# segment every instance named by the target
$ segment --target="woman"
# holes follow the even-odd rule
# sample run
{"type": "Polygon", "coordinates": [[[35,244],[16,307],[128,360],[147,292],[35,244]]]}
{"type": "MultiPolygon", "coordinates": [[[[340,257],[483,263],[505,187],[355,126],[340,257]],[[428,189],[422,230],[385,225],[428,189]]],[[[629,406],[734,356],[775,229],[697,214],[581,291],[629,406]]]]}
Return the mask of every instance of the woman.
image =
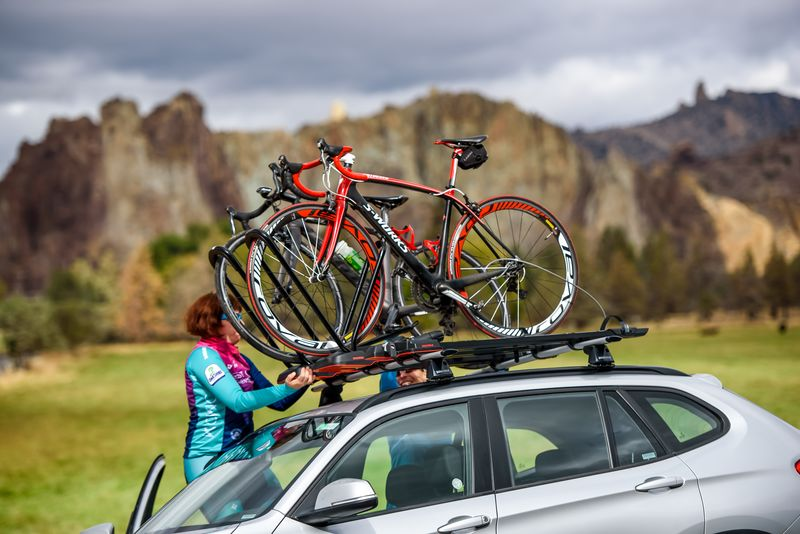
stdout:
{"type": "Polygon", "coordinates": [[[207,293],[196,300],[188,309],[186,315],[186,328],[189,333],[201,338],[188,357],[185,368],[186,391],[190,414],[184,457],[184,470],[187,483],[198,477],[210,459],[229,448],[241,437],[253,431],[252,410],[268,406],[277,410],[285,410],[298,399],[313,380],[313,374],[307,367],[287,377],[285,384],[274,386],[261,374],[252,361],[240,353],[236,347],[240,337],[223,312],[215,293],[207,293]]]}

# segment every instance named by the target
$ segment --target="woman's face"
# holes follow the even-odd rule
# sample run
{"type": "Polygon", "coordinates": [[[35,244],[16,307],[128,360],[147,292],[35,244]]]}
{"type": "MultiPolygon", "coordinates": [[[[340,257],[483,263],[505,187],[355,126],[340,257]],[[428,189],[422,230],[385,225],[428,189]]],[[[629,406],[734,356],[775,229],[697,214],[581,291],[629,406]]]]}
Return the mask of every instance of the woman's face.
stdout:
{"type": "Polygon", "coordinates": [[[221,337],[233,345],[237,344],[241,338],[239,334],[228,320],[222,320],[219,332],[219,337],[221,337]]]}

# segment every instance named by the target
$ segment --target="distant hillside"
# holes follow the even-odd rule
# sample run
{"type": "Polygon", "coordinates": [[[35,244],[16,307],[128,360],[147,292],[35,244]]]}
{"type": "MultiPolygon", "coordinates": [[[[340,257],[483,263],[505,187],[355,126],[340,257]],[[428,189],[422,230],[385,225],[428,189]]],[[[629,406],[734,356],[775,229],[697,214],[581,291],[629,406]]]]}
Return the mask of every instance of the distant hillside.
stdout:
{"type": "Polygon", "coordinates": [[[693,106],[682,105],[678,111],[657,121],[628,127],[607,129],[589,133],[577,132],[572,135],[574,139],[598,158],[604,158],[612,148],[617,150],[633,161],[643,165],[666,159],[676,148],[689,146],[699,157],[715,157],[729,154],[760,141],[783,134],[800,127],[800,100],[775,93],[746,93],[729,90],[721,97],[712,100],[707,97],[701,83],[696,90],[696,100],[693,106]]]}
{"type": "MultiPolygon", "coordinates": [[[[475,94],[433,93],[405,107],[389,107],[371,117],[326,122],[306,126],[295,132],[211,132],[204,122],[202,105],[192,94],[181,94],[142,118],[133,102],[116,99],[103,104],[99,124],[87,119],[53,121],[42,143],[22,145],[19,157],[0,184],[0,279],[13,291],[41,292],[53,272],[81,257],[95,257],[104,250],[112,250],[122,264],[136,248],[165,232],[182,233],[193,222],[207,223],[224,216],[227,204],[249,209],[258,205],[257,186],[271,183],[266,165],[283,153],[296,162],[316,157],[314,141],[322,135],[333,144],[347,144],[355,147],[356,169],[444,187],[447,179],[449,151],[432,144],[437,137],[488,134],[489,161],[478,170],[459,173],[459,187],[475,201],[497,194],[516,194],[533,198],[552,210],[566,226],[593,242],[609,226],[623,227],[635,247],[641,247],[653,231],[665,229],[685,255],[690,241],[703,244],[710,262],[732,268],[751,247],[760,266],[768,254],[753,245],[780,239],[788,256],[800,250],[800,227],[797,212],[797,172],[799,143],[796,135],[750,147],[752,127],[742,127],[737,138],[729,127],[722,130],[750,148],[737,157],[719,158],[703,156],[720,140],[706,124],[707,115],[690,113],[702,107],[749,125],[765,109],[772,109],[758,135],[777,128],[774,116],[796,113],[797,100],[777,95],[748,95],[736,93],[680,111],[676,129],[697,134],[691,148],[673,149],[670,139],[682,138],[675,132],[659,145],[669,157],[647,170],[631,162],[621,150],[583,150],[568,132],[507,102],[496,102],[475,94]],[[730,233],[744,223],[755,232],[730,233]],[[735,246],[729,246],[730,235],[738,235],[735,246]]],[[[411,192],[413,200],[393,214],[393,225],[413,224],[420,235],[437,227],[436,199],[411,192]]],[[[322,187],[318,170],[304,177],[312,187],[322,187]]]]}
{"type": "Polygon", "coordinates": [[[783,135],[762,141],[728,156],[704,159],[698,157],[687,148],[674,156],[674,169],[693,178],[697,198],[711,216],[718,244],[725,258],[728,269],[734,269],[749,248],[761,267],[773,244],[790,256],[798,251],[800,228],[800,128],[783,135]]]}

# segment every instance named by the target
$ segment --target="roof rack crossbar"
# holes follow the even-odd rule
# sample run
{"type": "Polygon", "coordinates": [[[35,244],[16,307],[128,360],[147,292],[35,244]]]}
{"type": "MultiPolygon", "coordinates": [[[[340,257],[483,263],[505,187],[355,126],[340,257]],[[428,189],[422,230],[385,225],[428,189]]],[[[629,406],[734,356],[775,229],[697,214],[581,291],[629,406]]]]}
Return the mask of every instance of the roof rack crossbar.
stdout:
{"type": "Polygon", "coordinates": [[[434,375],[443,380],[449,380],[452,376],[449,366],[473,369],[479,374],[503,370],[539,359],[551,358],[572,351],[582,351],[587,355],[589,369],[609,369],[615,364],[607,345],[629,337],[641,337],[647,333],[647,328],[633,328],[626,325],[626,328],[563,334],[549,334],[479,341],[443,342],[441,332],[432,332],[409,338],[400,336],[375,345],[363,347],[355,351],[339,353],[312,361],[311,366],[317,376],[330,384],[340,384],[352,382],[387,371],[410,367],[420,367],[433,368],[434,375]]]}

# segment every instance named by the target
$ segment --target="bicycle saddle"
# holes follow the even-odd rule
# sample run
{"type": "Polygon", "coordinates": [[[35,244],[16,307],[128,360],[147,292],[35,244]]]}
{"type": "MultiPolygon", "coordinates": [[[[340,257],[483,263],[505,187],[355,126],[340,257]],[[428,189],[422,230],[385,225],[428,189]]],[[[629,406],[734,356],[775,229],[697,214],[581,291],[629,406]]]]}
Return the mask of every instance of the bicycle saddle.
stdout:
{"type": "Polygon", "coordinates": [[[404,195],[398,195],[394,196],[363,196],[367,201],[381,208],[387,208],[391,210],[404,204],[408,199],[408,197],[404,195]]]}
{"type": "Polygon", "coordinates": [[[433,144],[444,145],[454,149],[457,148],[466,148],[483,143],[489,136],[483,135],[478,135],[464,138],[444,138],[435,140],[433,144]]]}

